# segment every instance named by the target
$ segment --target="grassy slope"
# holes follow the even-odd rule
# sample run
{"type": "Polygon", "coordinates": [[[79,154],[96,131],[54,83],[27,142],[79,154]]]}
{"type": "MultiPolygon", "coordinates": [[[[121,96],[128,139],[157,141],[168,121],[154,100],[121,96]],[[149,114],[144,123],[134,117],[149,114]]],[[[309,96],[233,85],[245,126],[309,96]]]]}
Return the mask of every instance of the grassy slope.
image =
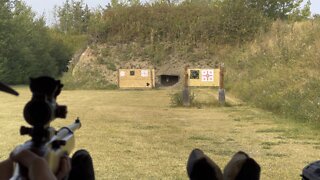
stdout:
{"type": "Polygon", "coordinates": [[[257,106],[288,117],[304,122],[309,122],[314,125],[320,123],[320,99],[319,95],[320,87],[320,67],[319,58],[320,38],[319,34],[320,28],[320,21],[309,21],[289,24],[282,22],[275,22],[269,32],[262,35],[253,42],[245,45],[238,49],[233,49],[232,53],[225,56],[227,66],[229,69],[227,77],[229,81],[227,84],[234,93],[245,101],[250,102],[257,106]]]}
{"type": "MultiPolygon", "coordinates": [[[[170,107],[170,95],[174,92],[167,90],[145,91],[90,91],[79,90],[77,91],[63,91],[58,101],[62,104],[67,104],[69,109],[68,120],[56,120],[52,126],[59,127],[70,123],[78,116],[82,119],[83,126],[76,134],[77,148],[86,148],[92,153],[97,179],[186,179],[186,161],[191,150],[196,147],[201,148],[223,168],[234,153],[239,150],[243,150],[247,152],[259,162],[262,167],[262,179],[298,179],[302,169],[307,163],[319,159],[318,152],[320,143],[316,132],[311,131],[307,128],[298,126],[279,119],[271,114],[260,110],[251,108],[234,100],[229,99],[235,106],[222,108],[205,108],[201,109],[175,108],[170,107]]],[[[19,126],[23,124],[21,112],[26,101],[30,99],[30,94],[26,88],[18,88],[21,94],[18,98],[1,93],[0,116],[1,130],[0,159],[3,160],[15,146],[28,139],[27,137],[20,137],[18,133],[19,126]]],[[[216,90],[198,89],[195,92],[196,98],[201,99],[215,98],[216,90]]]]}

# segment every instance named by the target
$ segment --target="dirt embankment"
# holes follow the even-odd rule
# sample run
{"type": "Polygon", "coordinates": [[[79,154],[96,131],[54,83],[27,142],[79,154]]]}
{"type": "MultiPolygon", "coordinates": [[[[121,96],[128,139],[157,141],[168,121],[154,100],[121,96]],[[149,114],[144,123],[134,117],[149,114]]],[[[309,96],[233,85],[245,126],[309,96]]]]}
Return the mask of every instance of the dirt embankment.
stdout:
{"type": "Polygon", "coordinates": [[[94,80],[99,79],[108,83],[117,85],[118,77],[118,69],[155,69],[156,87],[162,87],[161,82],[161,78],[166,77],[178,78],[178,82],[173,85],[174,87],[178,86],[179,87],[183,85],[184,69],[186,65],[196,68],[212,68],[218,65],[217,60],[213,57],[195,57],[202,53],[201,50],[189,52],[190,55],[177,50],[171,50],[169,51],[165,49],[164,52],[158,52],[158,50],[150,50],[150,47],[142,47],[133,43],[128,45],[116,45],[118,46],[104,44],[87,47],[78,59],[73,60],[72,76],[78,79],[85,78],[94,80]]]}

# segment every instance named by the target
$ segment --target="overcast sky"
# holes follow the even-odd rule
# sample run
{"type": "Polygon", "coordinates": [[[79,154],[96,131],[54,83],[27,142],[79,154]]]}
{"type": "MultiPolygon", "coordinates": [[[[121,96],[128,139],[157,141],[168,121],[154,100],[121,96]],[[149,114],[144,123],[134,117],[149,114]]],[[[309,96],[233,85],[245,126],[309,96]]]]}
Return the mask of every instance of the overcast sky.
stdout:
{"type": "MultiPolygon", "coordinates": [[[[47,22],[51,24],[53,20],[49,18],[51,17],[53,17],[53,7],[56,5],[61,6],[65,0],[24,0],[27,4],[27,5],[31,6],[34,11],[39,15],[40,15],[44,14],[47,18],[48,16],[47,22]]],[[[84,0],[84,3],[88,4],[89,8],[98,8],[100,4],[100,6],[104,7],[111,1],[109,0],[84,0]]],[[[311,6],[311,10],[312,14],[316,14],[314,13],[320,14],[320,0],[311,0],[312,5],[311,6]]],[[[304,0],[305,2],[308,0],[304,0]]]]}
{"type": "MultiPolygon", "coordinates": [[[[23,0],[28,6],[32,7],[33,11],[34,11],[39,15],[40,15],[44,14],[47,19],[47,23],[49,24],[53,24],[54,23],[53,16],[53,9],[55,5],[60,6],[67,0],[23,0]]],[[[84,0],[82,1],[90,7],[88,8],[97,8],[100,6],[104,7],[111,1],[109,0],[84,0]]]]}
{"type": "MultiPolygon", "coordinates": [[[[311,10],[312,14],[320,14],[320,0],[311,0],[311,10]]],[[[308,1],[304,0],[304,3],[308,1]]]]}
{"type": "MultiPolygon", "coordinates": [[[[60,6],[67,0],[22,0],[27,3],[27,5],[31,6],[34,11],[40,14],[41,14],[44,12],[46,13],[44,14],[50,13],[53,11],[53,7],[56,5],[60,6]]],[[[82,1],[90,7],[88,8],[96,8],[100,5],[103,7],[107,5],[110,1],[111,0],[84,0],[82,1]]]]}

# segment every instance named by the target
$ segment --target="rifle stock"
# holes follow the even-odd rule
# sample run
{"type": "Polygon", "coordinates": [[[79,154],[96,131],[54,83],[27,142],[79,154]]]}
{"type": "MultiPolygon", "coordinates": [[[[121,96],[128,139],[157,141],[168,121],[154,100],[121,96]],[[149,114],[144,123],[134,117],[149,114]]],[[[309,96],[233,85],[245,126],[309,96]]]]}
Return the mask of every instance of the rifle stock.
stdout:
{"type": "MultiPolygon", "coordinates": [[[[15,151],[19,152],[23,150],[29,150],[40,156],[45,158],[51,171],[55,174],[59,170],[60,160],[63,156],[71,154],[71,153],[75,146],[75,141],[74,132],[81,127],[81,123],[78,117],[73,124],[63,127],[51,136],[46,143],[42,146],[35,145],[32,141],[28,141],[18,147],[17,147],[15,151]]],[[[27,179],[27,170],[19,164],[15,164],[14,173],[10,180],[22,180],[27,179]]],[[[53,128],[51,128],[50,131],[55,132],[53,128]]]]}
{"type": "Polygon", "coordinates": [[[81,127],[81,124],[79,119],[77,119],[74,123],[68,126],[64,127],[59,130],[55,136],[53,136],[46,146],[48,147],[48,152],[45,157],[48,163],[50,169],[55,173],[58,171],[59,166],[61,157],[71,154],[71,153],[75,146],[75,141],[74,132],[81,127]],[[58,144],[61,143],[63,144],[58,144]]]}

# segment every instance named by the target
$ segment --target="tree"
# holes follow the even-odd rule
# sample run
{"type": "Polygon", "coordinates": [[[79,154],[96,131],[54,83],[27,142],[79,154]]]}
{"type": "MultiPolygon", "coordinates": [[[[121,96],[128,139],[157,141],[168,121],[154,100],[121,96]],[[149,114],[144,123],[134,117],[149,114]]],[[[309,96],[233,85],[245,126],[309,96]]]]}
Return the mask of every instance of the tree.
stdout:
{"type": "Polygon", "coordinates": [[[89,22],[91,15],[91,13],[88,7],[88,5],[83,3],[83,0],[78,1],[70,0],[72,1],[66,0],[64,4],[60,7],[55,7],[57,17],[55,18],[58,20],[58,24],[56,25],[60,31],[67,33],[80,34],[86,33],[88,30],[89,22]]]}
{"type": "Polygon", "coordinates": [[[57,12],[58,13],[54,13],[57,15],[58,23],[58,28],[62,31],[66,33],[69,32],[72,21],[72,17],[70,13],[71,9],[71,4],[70,6],[69,0],[66,0],[62,7],[55,8],[57,12]]]}
{"type": "Polygon", "coordinates": [[[311,16],[311,12],[310,8],[311,4],[310,0],[308,0],[306,4],[301,10],[301,17],[303,18],[307,18],[311,16]]]}
{"type": "Polygon", "coordinates": [[[220,36],[222,36],[225,42],[230,43],[241,43],[245,41],[253,39],[255,34],[262,28],[264,28],[267,24],[266,18],[260,10],[252,5],[253,1],[248,4],[248,0],[225,0],[222,4],[222,14],[220,20],[220,27],[222,31],[220,36]]]}
{"type": "Polygon", "coordinates": [[[302,4],[303,0],[247,0],[248,7],[249,6],[255,8],[259,10],[266,16],[272,19],[288,19],[289,15],[297,11],[301,6],[301,2],[302,4]]]}
{"type": "Polygon", "coordinates": [[[7,52],[6,47],[8,43],[10,35],[11,29],[11,23],[12,15],[10,9],[10,2],[7,0],[0,0],[0,58],[3,57],[1,58],[5,57],[7,52]]]}

